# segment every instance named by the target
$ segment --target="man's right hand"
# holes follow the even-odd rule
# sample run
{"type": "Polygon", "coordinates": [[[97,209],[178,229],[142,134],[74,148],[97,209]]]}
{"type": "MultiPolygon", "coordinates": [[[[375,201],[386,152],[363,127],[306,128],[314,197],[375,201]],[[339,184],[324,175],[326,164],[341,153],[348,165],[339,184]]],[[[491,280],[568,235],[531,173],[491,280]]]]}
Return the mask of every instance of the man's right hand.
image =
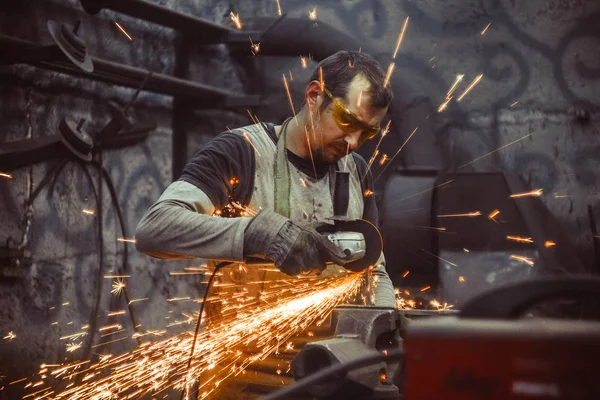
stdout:
{"type": "Polygon", "coordinates": [[[248,257],[258,257],[270,259],[283,272],[289,275],[297,275],[304,272],[316,271],[321,273],[326,267],[326,263],[331,262],[344,266],[346,255],[324,236],[312,229],[303,228],[295,224],[290,220],[271,210],[262,210],[257,214],[246,228],[244,235],[244,255],[248,257]]]}

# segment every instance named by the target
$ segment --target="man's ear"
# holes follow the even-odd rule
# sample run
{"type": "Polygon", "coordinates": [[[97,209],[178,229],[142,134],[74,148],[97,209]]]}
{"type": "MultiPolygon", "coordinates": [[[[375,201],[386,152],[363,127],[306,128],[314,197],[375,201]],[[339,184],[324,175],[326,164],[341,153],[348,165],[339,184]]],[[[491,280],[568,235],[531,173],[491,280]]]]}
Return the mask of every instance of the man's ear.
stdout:
{"type": "Polygon", "coordinates": [[[323,97],[323,92],[321,88],[321,85],[319,81],[311,81],[306,88],[305,93],[305,101],[309,108],[310,109],[317,109],[321,104],[323,100],[322,95],[323,97]]]}

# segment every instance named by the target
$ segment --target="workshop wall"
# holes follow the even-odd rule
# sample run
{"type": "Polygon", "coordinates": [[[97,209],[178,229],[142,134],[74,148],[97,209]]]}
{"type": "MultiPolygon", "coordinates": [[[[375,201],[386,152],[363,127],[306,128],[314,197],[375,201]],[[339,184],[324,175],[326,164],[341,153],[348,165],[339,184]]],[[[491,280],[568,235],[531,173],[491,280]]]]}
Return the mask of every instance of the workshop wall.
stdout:
{"type": "MultiPolygon", "coordinates": [[[[599,31],[595,22],[600,14],[600,3],[593,1],[532,0],[523,2],[505,0],[401,1],[389,0],[323,1],[279,0],[283,12],[293,17],[308,18],[309,11],[317,7],[313,30],[326,23],[355,38],[363,50],[376,56],[384,66],[396,61],[392,84],[402,116],[383,143],[381,152],[391,156],[417,125],[419,130],[394,162],[394,167],[453,169],[532,133],[528,138],[466,166],[465,171],[512,171],[521,173],[532,187],[545,190],[542,199],[567,232],[587,266],[594,261],[587,205],[600,215],[598,179],[600,80],[599,31]],[[437,112],[457,74],[464,74],[463,89],[481,73],[484,79],[460,102],[451,101],[444,112],[437,112]],[[397,59],[392,57],[405,16],[411,16],[397,59]]],[[[97,222],[99,209],[87,177],[77,163],[68,163],[51,188],[45,188],[33,204],[26,246],[34,262],[16,279],[0,278],[0,335],[16,334],[15,338],[0,339],[0,385],[34,373],[39,363],[80,359],[91,336],[59,340],[87,326],[98,294],[99,259],[97,222]],[[75,343],[82,347],[67,354],[66,345],[75,343]],[[85,214],[82,209],[95,210],[95,215],[85,214]]],[[[114,181],[130,237],[143,213],[179,172],[172,169],[172,136],[175,123],[189,134],[182,153],[188,157],[219,132],[250,122],[246,112],[196,109],[174,122],[171,98],[143,91],[129,112],[131,122],[157,125],[143,144],[104,152],[104,165],[114,181]]],[[[86,15],[77,1],[26,0],[0,7],[0,33],[43,44],[51,43],[46,23],[50,19],[71,25],[81,19],[80,33],[94,56],[166,74],[174,74],[177,32],[106,10],[94,16],[86,15]],[[115,20],[126,29],[131,41],[115,26],[115,20]]],[[[0,67],[0,120],[3,128],[1,142],[52,135],[61,117],[86,118],[84,129],[94,133],[110,121],[109,99],[125,104],[136,91],[22,65],[0,67]]],[[[261,120],[279,122],[290,112],[281,81],[282,72],[289,76],[295,104],[300,105],[303,86],[314,62],[303,70],[300,58],[255,57],[258,75],[247,75],[222,45],[193,49],[187,77],[241,94],[251,86],[270,105],[253,110],[261,120]]],[[[202,275],[172,276],[168,274],[191,263],[163,261],[140,256],[129,243],[129,263],[125,281],[130,299],[145,299],[134,304],[142,333],[159,334],[171,320],[186,320],[180,313],[196,310],[197,303],[176,299],[200,297],[202,275]]],[[[10,240],[20,245],[28,226],[26,204],[34,189],[58,159],[11,171],[12,179],[0,179],[0,243],[10,240]]],[[[258,17],[278,17],[276,0],[226,2],[217,0],[169,1],[157,3],[219,23],[230,25],[229,11],[236,11],[243,22],[258,17]]],[[[121,341],[91,349],[95,352],[116,352],[134,346],[132,324],[127,315],[107,317],[107,312],[127,309],[125,300],[110,293],[115,279],[102,279],[99,326],[119,322],[125,331],[102,338],[96,335],[94,345],[127,336],[121,341]]],[[[122,234],[106,186],[102,197],[104,253],[102,276],[121,272],[122,234]]],[[[190,326],[166,328],[168,335],[190,326]]],[[[97,187],[97,171],[89,168],[97,187]]],[[[368,158],[372,149],[367,146],[362,154],[368,158]]],[[[382,170],[375,162],[375,175],[382,170]]],[[[9,386],[0,395],[11,394],[9,386]]]]}

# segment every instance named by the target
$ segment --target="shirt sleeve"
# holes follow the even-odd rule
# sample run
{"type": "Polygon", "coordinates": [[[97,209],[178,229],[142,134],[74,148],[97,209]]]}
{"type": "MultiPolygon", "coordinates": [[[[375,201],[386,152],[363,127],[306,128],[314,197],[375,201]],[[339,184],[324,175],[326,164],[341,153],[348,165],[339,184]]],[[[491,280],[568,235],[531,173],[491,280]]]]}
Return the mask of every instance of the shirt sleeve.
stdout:
{"type": "Polygon", "coordinates": [[[243,261],[244,230],[250,219],[242,217],[228,218],[213,216],[213,212],[221,210],[232,200],[245,204],[249,201],[254,183],[255,160],[253,149],[240,133],[226,132],[219,135],[198,151],[185,167],[180,179],[172,183],[146,212],[137,226],[135,237],[137,250],[144,254],[157,258],[170,259],[202,258],[229,261],[243,261]]]}
{"type": "Polygon", "coordinates": [[[195,186],[207,195],[216,209],[220,210],[232,199],[246,205],[250,199],[254,183],[255,157],[254,151],[250,143],[239,132],[225,132],[218,135],[195,154],[185,167],[179,181],[187,182],[195,186]]]}
{"type": "Polygon", "coordinates": [[[187,259],[197,257],[225,261],[243,261],[244,232],[251,219],[247,217],[225,218],[210,215],[214,210],[214,206],[206,194],[195,186],[189,183],[181,181],[175,181],[163,193],[156,203],[150,207],[140,221],[136,229],[135,236],[136,249],[142,253],[156,258],[167,259],[187,259]]]}

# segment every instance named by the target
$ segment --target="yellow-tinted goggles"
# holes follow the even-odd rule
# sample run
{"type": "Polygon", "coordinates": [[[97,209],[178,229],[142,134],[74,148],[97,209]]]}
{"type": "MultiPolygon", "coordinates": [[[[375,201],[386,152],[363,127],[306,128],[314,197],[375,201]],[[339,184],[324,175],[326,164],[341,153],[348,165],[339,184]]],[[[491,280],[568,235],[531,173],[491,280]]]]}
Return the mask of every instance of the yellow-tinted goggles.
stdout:
{"type": "Polygon", "coordinates": [[[368,140],[374,138],[380,130],[380,126],[372,126],[364,122],[355,114],[346,107],[341,100],[333,96],[331,92],[327,88],[323,87],[324,93],[330,98],[334,105],[332,115],[335,122],[341,130],[347,133],[355,132],[361,130],[361,141],[368,140]]]}

